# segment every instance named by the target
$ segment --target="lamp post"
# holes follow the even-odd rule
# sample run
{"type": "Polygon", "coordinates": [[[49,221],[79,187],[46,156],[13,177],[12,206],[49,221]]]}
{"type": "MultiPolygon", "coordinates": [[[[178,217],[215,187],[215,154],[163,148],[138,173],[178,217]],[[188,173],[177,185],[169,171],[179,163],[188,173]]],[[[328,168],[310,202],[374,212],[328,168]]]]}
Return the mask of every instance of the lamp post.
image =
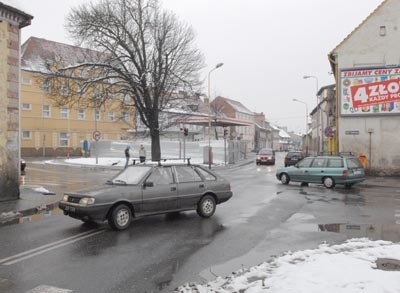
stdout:
{"type": "Polygon", "coordinates": [[[316,90],[317,104],[318,106],[318,94],[317,96],[319,88],[318,83],[318,78],[315,76],[308,75],[304,75],[303,78],[303,79],[307,79],[311,78],[315,79],[316,83],[316,90]]]}
{"type": "Polygon", "coordinates": [[[309,75],[305,75],[304,74],[303,79],[308,79],[312,78],[315,79],[316,83],[316,92],[315,92],[317,101],[316,99],[317,104],[316,106],[318,111],[317,114],[317,151],[319,154],[320,150],[320,146],[322,145],[322,150],[323,148],[323,136],[322,119],[321,112],[319,107],[318,94],[319,89],[318,82],[318,78],[315,76],[309,75]],[[321,127],[321,137],[322,143],[320,143],[320,134],[319,127],[321,127]]]}
{"type": "Polygon", "coordinates": [[[222,66],[223,66],[223,63],[218,63],[214,68],[209,71],[208,76],[208,93],[209,105],[209,109],[208,130],[208,159],[209,169],[211,169],[211,159],[212,155],[211,144],[211,103],[210,84],[210,78],[211,72],[212,72],[222,66]]]}
{"type": "Polygon", "coordinates": [[[306,118],[305,122],[306,120],[305,137],[305,145],[306,155],[308,155],[308,144],[307,140],[309,139],[307,139],[308,133],[307,135],[308,130],[307,132],[308,126],[308,106],[306,102],[299,100],[295,98],[294,97],[293,101],[301,103],[305,105],[306,109],[306,118]]]}

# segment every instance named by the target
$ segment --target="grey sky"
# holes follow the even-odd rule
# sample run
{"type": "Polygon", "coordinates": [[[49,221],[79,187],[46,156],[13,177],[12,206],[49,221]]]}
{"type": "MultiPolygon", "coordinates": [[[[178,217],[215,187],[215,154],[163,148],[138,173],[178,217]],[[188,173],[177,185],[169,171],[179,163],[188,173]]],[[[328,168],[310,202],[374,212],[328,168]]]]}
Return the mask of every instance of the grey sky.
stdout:
{"type": "MultiPolygon", "coordinates": [[[[303,79],[303,75],[312,75],[317,77],[319,87],[334,83],[333,75],[328,74],[331,70],[327,57],[328,53],[368,16],[383,0],[207,0],[162,0],[164,7],[175,12],[179,17],[191,25],[197,34],[198,47],[203,52],[207,65],[203,75],[205,82],[209,70],[221,61],[225,65],[211,74],[211,92],[212,98],[219,95],[240,101],[252,111],[264,112],[268,120],[296,132],[305,132],[305,105],[291,100],[296,98],[307,103],[309,112],[316,106],[316,79],[303,79]]],[[[34,36],[56,41],[73,44],[64,29],[64,18],[71,7],[89,0],[0,0],[5,3],[13,3],[34,16],[31,26],[23,29],[22,42],[30,36],[34,36]]],[[[205,93],[208,83],[204,83],[205,93]]]]}

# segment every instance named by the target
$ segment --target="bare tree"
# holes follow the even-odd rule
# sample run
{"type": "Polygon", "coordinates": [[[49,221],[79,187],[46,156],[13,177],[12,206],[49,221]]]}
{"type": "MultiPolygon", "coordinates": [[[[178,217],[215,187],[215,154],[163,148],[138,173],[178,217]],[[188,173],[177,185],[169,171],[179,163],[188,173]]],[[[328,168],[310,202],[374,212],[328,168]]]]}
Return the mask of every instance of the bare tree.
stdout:
{"type": "Polygon", "coordinates": [[[148,127],[152,143],[152,159],[157,160],[161,159],[159,113],[179,96],[175,94],[178,90],[191,89],[200,85],[199,74],[204,65],[202,55],[194,45],[194,34],[191,28],[182,22],[171,12],[163,10],[158,0],[102,0],[98,3],[93,3],[82,5],[72,9],[67,18],[67,28],[75,40],[82,46],[100,54],[88,53],[85,59],[72,65],[62,59],[47,66],[51,73],[47,77],[47,81],[52,83],[51,87],[54,99],[59,104],[84,103],[96,107],[104,105],[111,99],[123,96],[120,100],[123,107],[131,107],[132,111],[136,110],[143,124],[148,127]],[[89,99],[87,93],[91,93],[89,99]],[[63,94],[59,95],[60,89],[63,94]]]}

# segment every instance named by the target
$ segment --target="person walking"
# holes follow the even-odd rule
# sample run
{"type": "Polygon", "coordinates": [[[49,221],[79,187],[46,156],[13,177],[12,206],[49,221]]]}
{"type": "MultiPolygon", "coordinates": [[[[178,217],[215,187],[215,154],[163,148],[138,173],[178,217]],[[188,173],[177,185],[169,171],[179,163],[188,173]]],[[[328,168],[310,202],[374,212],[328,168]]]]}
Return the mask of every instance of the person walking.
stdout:
{"type": "Polygon", "coordinates": [[[144,163],[146,158],[146,151],[143,145],[140,145],[139,152],[139,156],[141,164],[142,163],[144,163]]]}
{"type": "Polygon", "coordinates": [[[128,166],[130,157],[130,146],[128,146],[126,147],[124,152],[125,152],[126,161],[125,168],[128,166]]]}

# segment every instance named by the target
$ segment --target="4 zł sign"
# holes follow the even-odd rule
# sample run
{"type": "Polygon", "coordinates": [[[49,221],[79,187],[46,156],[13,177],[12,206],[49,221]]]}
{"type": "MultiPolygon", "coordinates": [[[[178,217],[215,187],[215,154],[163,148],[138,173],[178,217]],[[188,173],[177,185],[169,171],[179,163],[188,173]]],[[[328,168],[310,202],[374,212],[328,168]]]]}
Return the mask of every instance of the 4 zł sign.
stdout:
{"type": "Polygon", "coordinates": [[[369,106],[373,105],[400,101],[400,79],[394,79],[372,83],[359,85],[351,87],[351,93],[352,97],[353,107],[358,107],[369,106]]]}

